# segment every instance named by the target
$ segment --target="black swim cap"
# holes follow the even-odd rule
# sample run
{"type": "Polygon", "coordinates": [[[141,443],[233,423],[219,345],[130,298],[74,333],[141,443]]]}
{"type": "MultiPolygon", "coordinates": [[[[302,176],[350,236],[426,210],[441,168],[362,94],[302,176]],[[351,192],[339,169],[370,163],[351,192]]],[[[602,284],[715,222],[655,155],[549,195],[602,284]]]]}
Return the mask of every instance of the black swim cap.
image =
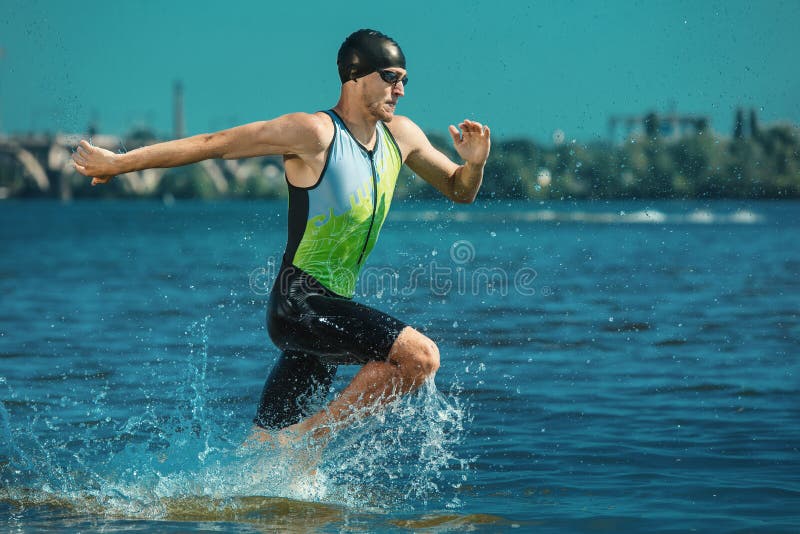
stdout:
{"type": "Polygon", "coordinates": [[[392,39],[378,31],[367,29],[362,29],[353,33],[345,39],[338,52],[337,62],[340,78],[342,83],[362,77],[378,70],[394,67],[406,68],[404,55],[398,44],[392,39]]]}

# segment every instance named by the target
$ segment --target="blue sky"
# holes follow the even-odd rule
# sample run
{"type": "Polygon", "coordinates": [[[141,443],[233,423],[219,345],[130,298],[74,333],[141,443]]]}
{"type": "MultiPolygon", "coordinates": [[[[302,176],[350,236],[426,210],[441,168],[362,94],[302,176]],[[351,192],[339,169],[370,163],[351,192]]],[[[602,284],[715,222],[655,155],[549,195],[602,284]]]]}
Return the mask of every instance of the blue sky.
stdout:
{"type": "Polygon", "coordinates": [[[81,133],[93,118],[105,133],[123,133],[135,125],[146,125],[168,135],[172,130],[172,87],[175,79],[184,82],[187,133],[200,133],[295,111],[313,111],[335,105],[339,89],[335,58],[339,45],[350,32],[363,27],[377,28],[398,40],[406,54],[411,82],[398,110],[427,130],[445,133],[447,125],[468,117],[490,124],[499,139],[522,136],[549,142],[555,129],[562,129],[568,138],[586,142],[605,135],[610,114],[636,114],[651,110],[709,114],[715,129],[728,135],[736,106],[756,107],[763,122],[785,120],[800,124],[800,73],[795,56],[800,48],[800,1],[646,2],[563,2],[443,1],[363,2],[179,1],[73,2],[22,0],[3,0],[0,35],[0,129],[7,132],[51,130],[81,133]]]}

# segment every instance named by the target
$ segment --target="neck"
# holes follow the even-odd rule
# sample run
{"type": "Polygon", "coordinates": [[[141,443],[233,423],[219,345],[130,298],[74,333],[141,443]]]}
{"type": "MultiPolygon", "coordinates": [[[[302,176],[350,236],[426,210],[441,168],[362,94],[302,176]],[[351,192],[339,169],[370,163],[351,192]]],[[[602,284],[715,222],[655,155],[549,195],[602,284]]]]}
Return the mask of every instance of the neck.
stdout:
{"type": "Polygon", "coordinates": [[[341,118],[345,123],[353,136],[365,147],[370,148],[374,145],[375,139],[375,131],[378,120],[362,107],[358,107],[350,103],[349,100],[342,95],[338,103],[333,109],[341,118]]]}

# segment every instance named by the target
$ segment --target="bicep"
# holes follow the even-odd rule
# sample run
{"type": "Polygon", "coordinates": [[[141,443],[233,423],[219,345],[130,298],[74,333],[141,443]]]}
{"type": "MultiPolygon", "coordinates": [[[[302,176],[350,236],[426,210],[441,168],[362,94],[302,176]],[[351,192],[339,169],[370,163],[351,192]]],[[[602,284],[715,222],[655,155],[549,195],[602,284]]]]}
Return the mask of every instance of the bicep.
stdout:
{"type": "Polygon", "coordinates": [[[222,152],[225,159],[236,159],[259,156],[295,154],[299,155],[311,153],[326,148],[322,138],[324,134],[324,129],[319,118],[313,115],[302,113],[293,113],[267,121],[259,121],[229,129],[218,133],[221,137],[222,152]]]}

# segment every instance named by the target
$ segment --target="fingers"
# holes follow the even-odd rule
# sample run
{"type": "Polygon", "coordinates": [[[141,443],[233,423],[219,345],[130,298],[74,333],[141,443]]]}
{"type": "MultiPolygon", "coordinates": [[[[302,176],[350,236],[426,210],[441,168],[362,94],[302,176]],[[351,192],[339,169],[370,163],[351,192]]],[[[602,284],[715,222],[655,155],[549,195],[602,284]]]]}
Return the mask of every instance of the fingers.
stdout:
{"type": "Polygon", "coordinates": [[[472,121],[465,119],[461,124],[462,130],[469,133],[480,133],[482,126],[479,122],[472,121]]]}
{"type": "MultiPolygon", "coordinates": [[[[85,176],[90,177],[98,172],[96,166],[92,161],[99,150],[85,140],[82,139],[72,154],[73,165],[76,171],[85,176]]],[[[91,185],[106,184],[113,176],[95,176],[92,180],[91,185]]]]}
{"type": "Polygon", "coordinates": [[[458,128],[450,124],[449,130],[455,141],[462,140],[464,136],[475,134],[482,135],[484,134],[484,128],[488,133],[488,127],[485,127],[477,122],[465,119],[463,122],[459,123],[458,128]]]}
{"type": "Polygon", "coordinates": [[[72,158],[74,162],[81,165],[81,166],[85,166],[87,162],[87,158],[86,154],[82,153],[78,150],[77,150],[72,154],[72,158]]]}
{"type": "Polygon", "coordinates": [[[484,135],[489,135],[489,130],[488,126],[485,126],[478,122],[465,119],[461,124],[460,122],[459,127],[464,134],[475,134],[483,136],[484,135]]]}
{"type": "Polygon", "coordinates": [[[452,125],[450,125],[448,129],[450,133],[454,143],[459,143],[461,140],[461,134],[459,130],[459,129],[452,125]]]}
{"type": "Polygon", "coordinates": [[[87,162],[85,158],[76,152],[75,151],[72,155],[73,164],[76,170],[82,174],[87,175],[87,171],[86,168],[87,162]]]}
{"type": "Polygon", "coordinates": [[[467,162],[477,166],[484,165],[488,158],[491,144],[489,127],[478,122],[466,119],[458,125],[458,129],[453,126],[448,127],[454,142],[454,146],[459,155],[467,162]]]}
{"type": "Polygon", "coordinates": [[[82,139],[72,154],[72,158],[76,165],[77,169],[79,165],[84,171],[88,160],[87,160],[91,146],[87,141],[83,140],[82,139]]]}

